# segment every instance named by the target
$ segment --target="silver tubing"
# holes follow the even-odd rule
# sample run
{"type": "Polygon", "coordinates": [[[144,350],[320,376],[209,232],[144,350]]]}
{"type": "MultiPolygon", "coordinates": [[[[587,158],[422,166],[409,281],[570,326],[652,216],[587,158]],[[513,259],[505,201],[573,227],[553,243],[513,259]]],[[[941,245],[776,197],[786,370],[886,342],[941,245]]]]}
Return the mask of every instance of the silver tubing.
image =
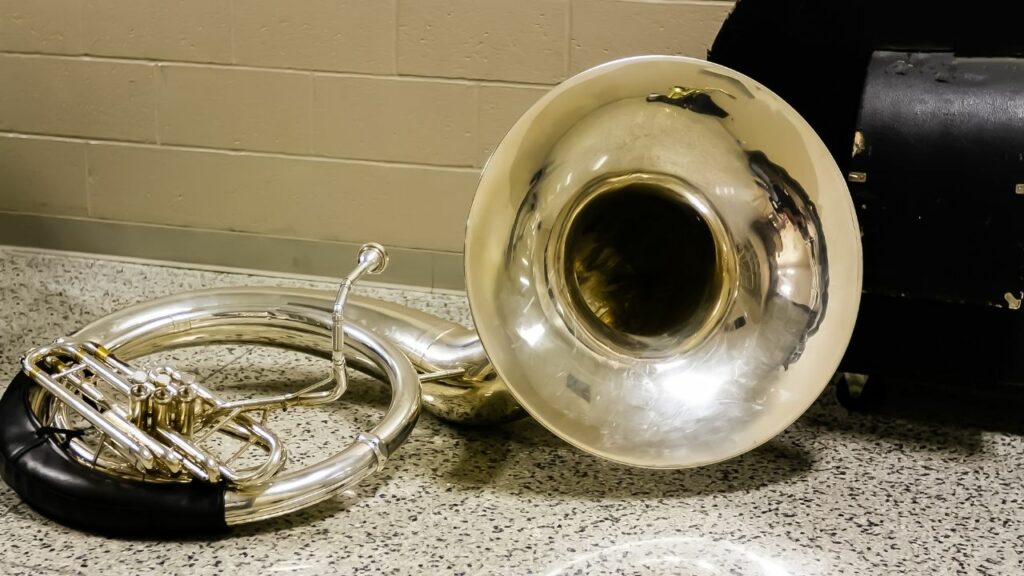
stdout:
{"type": "Polygon", "coordinates": [[[387,413],[379,424],[367,434],[379,440],[371,446],[364,442],[354,442],[340,453],[306,469],[276,477],[265,484],[253,487],[228,491],[225,496],[225,520],[230,525],[252,522],[285,514],[324,500],[357,483],[370,474],[380,469],[381,457],[397,448],[410,433],[418,415],[419,401],[419,386],[415,371],[398,349],[379,337],[357,328],[345,325],[346,335],[350,345],[377,365],[385,374],[392,387],[392,402],[387,413]]]}
{"type": "MultiPolygon", "coordinates": [[[[222,343],[245,343],[274,346],[307,351],[330,360],[333,354],[333,310],[337,295],[329,291],[294,288],[243,288],[206,289],[183,293],[116,312],[90,325],[82,331],[125,358],[147,354],[153,349],[222,343]],[[316,333],[298,332],[282,327],[290,324],[289,315],[295,306],[305,314],[315,314],[319,323],[327,328],[326,340],[316,333]],[[248,316],[247,322],[260,322],[262,330],[237,330],[226,328],[248,316]],[[160,331],[138,325],[143,319],[161,325],[160,331]],[[259,310],[260,305],[270,306],[267,310],[259,310]]],[[[448,421],[473,424],[497,423],[516,419],[525,415],[491,367],[480,341],[471,329],[405,306],[348,294],[343,317],[346,326],[355,325],[388,339],[422,372],[453,371],[443,381],[423,383],[423,405],[426,410],[448,421]]],[[[384,376],[377,367],[357,353],[347,358],[347,365],[376,377],[384,376]]]]}
{"type": "Polygon", "coordinates": [[[175,426],[179,432],[187,437],[191,437],[195,428],[196,412],[198,401],[198,397],[192,384],[186,384],[180,387],[175,399],[175,413],[176,417],[175,426]]]}
{"type": "Polygon", "coordinates": [[[357,267],[341,281],[332,309],[332,344],[331,361],[334,386],[333,390],[325,396],[323,401],[327,402],[336,400],[343,394],[347,386],[346,362],[344,340],[344,310],[351,288],[358,279],[366,274],[379,274],[386,268],[388,260],[387,253],[383,246],[375,243],[363,245],[359,253],[357,267]]]}
{"type": "Polygon", "coordinates": [[[370,447],[374,454],[377,462],[377,472],[381,471],[385,465],[389,455],[386,453],[386,449],[382,444],[380,438],[374,435],[365,433],[359,433],[356,438],[356,441],[365,444],[370,447]]]}
{"type": "Polygon", "coordinates": [[[219,404],[214,407],[215,411],[224,412],[238,409],[251,410],[262,407],[277,407],[285,405],[314,405],[336,401],[343,395],[347,387],[345,338],[343,327],[345,322],[344,311],[351,287],[363,276],[369,274],[379,274],[386,268],[388,261],[387,253],[383,246],[375,243],[368,243],[360,250],[357,266],[341,282],[332,306],[331,353],[329,357],[331,364],[331,372],[328,377],[306,388],[293,393],[274,396],[254,398],[219,404]]]}
{"type": "Polygon", "coordinates": [[[116,415],[109,412],[101,413],[79,397],[69,391],[36,366],[36,360],[46,355],[49,351],[43,352],[35,351],[22,360],[23,370],[50,393],[77,412],[89,422],[112,440],[111,445],[124,456],[146,468],[152,468],[157,463],[153,451],[135,438],[116,420],[116,415]]]}
{"type": "Polygon", "coordinates": [[[69,411],[75,411],[96,427],[125,461],[103,457],[101,446],[93,451],[76,437],[69,440],[70,453],[78,462],[119,476],[132,475],[131,462],[142,475],[161,468],[172,473],[162,480],[197,479],[216,482],[225,479],[225,522],[231,526],[286,514],[326,499],[382,468],[389,457],[411,433],[421,409],[418,373],[403,352],[383,337],[345,322],[343,312],[352,283],[364,274],[380,272],[388,259],[382,247],[371,245],[362,250],[357,268],[347,277],[335,298],[309,299],[294,291],[219,290],[180,294],[134,306],[98,320],[69,337],[27,353],[22,369],[42,386],[31,404],[40,421],[68,422],[69,411]],[[239,402],[225,402],[207,388],[171,368],[136,371],[128,362],[137,357],[168,349],[229,342],[267,345],[311,353],[332,359],[332,377],[296,393],[239,402]],[[360,435],[343,451],[309,467],[280,475],[287,453],[275,435],[246,413],[255,408],[270,408],[276,405],[317,404],[338,398],[345,387],[344,354],[351,354],[357,366],[381,377],[392,386],[392,402],[379,425],[360,435]],[[233,456],[221,462],[198,444],[217,431],[248,443],[233,456]],[[229,464],[253,443],[265,449],[269,455],[260,466],[236,470],[229,464]],[[124,407],[107,398],[94,383],[101,380],[129,398],[124,407]],[[191,438],[200,416],[203,420],[199,438],[191,438]],[[60,358],[72,358],[74,363],[67,367],[60,358]],[[86,368],[93,376],[79,378],[86,368]]]}
{"type": "MultiPolygon", "coordinates": [[[[122,310],[90,324],[71,337],[73,341],[97,342],[124,361],[167,349],[231,342],[272,346],[301,351],[330,359],[333,349],[333,294],[305,290],[240,288],[208,290],[178,294],[122,310]]],[[[418,418],[420,389],[417,373],[401,350],[382,337],[355,325],[344,324],[344,344],[356,360],[354,364],[381,375],[392,386],[392,400],[387,413],[376,427],[366,433],[380,439],[377,443],[355,441],[340,453],[308,468],[272,477],[261,483],[227,491],[225,497],[225,517],[228,524],[242,524],[289,513],[327,498],[354,485],[380,467],[381,459],[370,444],[375,444],[382,456],[393,454],[410,433],[418,418]]],[[[208,399],[210,393],[196,384],[198,397],[208,399]]],[[[78,398],[68,392],[72,403],[78,398]]],[[[57,385],[58,395],[65,387],[57,385]]]]}

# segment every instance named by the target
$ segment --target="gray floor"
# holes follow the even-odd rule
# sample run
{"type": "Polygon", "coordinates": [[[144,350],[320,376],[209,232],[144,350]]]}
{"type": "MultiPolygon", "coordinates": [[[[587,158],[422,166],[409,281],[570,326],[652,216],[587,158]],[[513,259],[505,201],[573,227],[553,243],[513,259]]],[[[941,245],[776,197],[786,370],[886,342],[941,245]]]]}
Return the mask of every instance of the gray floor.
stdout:
{"type": "MultiPolygon", "coordinates": [[[[3,484],[0,488],[0,572],[7,574],[185,574],[256,573],[309,574],[519,574],[1017,574],[1024,572],[1024,467],[1020,466],[1024,437],[903,417],[848,414],[827,390],[809,412],[782,435],[751,453],[712,467],[679,471],[650,471],[614,466],[574,450],[529,420],[491,429],[453,428],[427,415],[384,471],[329,502],[290,516],[238,529],[223,537],[166,542],[100,538],[65,528],[37,515],[3,484]]],[[[0,248],[0,360],[13,377],[20,353],[126,304],[187,289],[221,285],[304,284],[292,281],[30,253],[0,248]]],[[[337,407],[289,411],[272,421],[282,436],[294,438],[291,449],[298,467],[342,446],[359,430],[368,429],[387,404],[387,388],[374,382],[359,379],[337,407]]],[[[320,363],[294,354],[227,346],[192,354],[179,352],[166,356],[229,394],[283,380],[311,381],[326,368],[320,363]]],[[[416,306],[467,323],[467,309],[459,296],[379,289],[362,292],[416,306]]]]}

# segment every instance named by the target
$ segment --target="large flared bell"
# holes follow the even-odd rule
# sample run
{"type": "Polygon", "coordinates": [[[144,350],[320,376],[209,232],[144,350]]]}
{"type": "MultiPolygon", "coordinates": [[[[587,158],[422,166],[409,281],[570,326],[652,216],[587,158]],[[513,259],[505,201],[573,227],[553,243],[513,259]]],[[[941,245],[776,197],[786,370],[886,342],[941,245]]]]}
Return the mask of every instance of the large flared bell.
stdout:
{"type": "Polygon", "coordinates": [[[861,290],[861,252],[856,217],[844,178],[818,136],[792,108],[759,83],[720,65],[681,57],[653,56],[614,61],[575,76],[548,93],[517,122],[488,161],[470,214],[466,242],[466,283],[476,328],[491,362],[518,402],[545,427],[582,450],[622,463],[651,467],[684,467],[713,463],[752,449],[779,433],[809,407],[835,372],[853,331],[861,290]]]}

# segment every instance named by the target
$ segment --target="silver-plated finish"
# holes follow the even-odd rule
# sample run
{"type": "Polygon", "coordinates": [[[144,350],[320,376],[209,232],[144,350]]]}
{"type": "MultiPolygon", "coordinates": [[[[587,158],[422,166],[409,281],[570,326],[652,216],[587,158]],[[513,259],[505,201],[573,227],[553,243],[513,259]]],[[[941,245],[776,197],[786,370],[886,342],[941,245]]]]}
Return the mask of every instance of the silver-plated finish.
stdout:
{"type": "Polygon", "coordinates": [[[147,417],[151,410],[149,404],[152,394],[149,388],[143,384],[136,384],[131,387],[129,395],[129,418],[132,424],[140,428],[147,426],[147,417]]]}
{"type": "MultiPolygon", "coordinates": [[[[681,355],[700,345],[719,328],[736,294],[737,267],[734,247],[724,223],[703,197],[678,178],[672,175],[637,172],[598,178],[579,191],[554,224],[551,241],[554,247],[546,253],[551,286],[556,293],[569,297],[557,311],[581,343],[601,354],[617,354],[627,358],[681,355]],[[705,252],[690,262],[685,284],[702,292],[686,308],[676,309],[675,305],[684,297],[682,284],[670,294],[671,302],[654,310],[657,317],[640,319],[640,296],[618,288],[631,279],[616,269],[633,270],[649,260],[651,250],[666,248],[645,246],[639,251],[613,253],[608,244],[623,240],[610,234],[607,224],[629,217],[630,204],[653,202],[650,207],[660,211],[678,211],[679,220],[667,223],[673,226],[695,228],[698,234],[704,234],[705,252]],[[583,222],[589,213],[597,213],[598,221],[583,222]]],[[[660,287],[642,286],[644,300],[656,296],[660,287]]],[[[688,243],[697,244],[701,239],[687,238],[688,243]]],[[[669,285],[671,279],[655,279],[669,285]]],[[[643,282],[654,280],[646,273],[643,282]]]]}
{"type": "Polygon", "coordinates": [[[215,406],[221,400],[197,383],[183,381],[180,374],[167,368],[156,368],[143,378],[137,376],[140,372],[115,357],[110,350],[91,342],[76,344],[73,338],[64,338],[55,343],[29,352],[23,362],[24,370],[55,399],[55,403],[41,405],[45,410],[36,413],[40,421],[47,422],[51,419],[63,430],[71,430],[69,408],[103,433],[92,446],[75,436],[67,436],[74,449],[71,454],[84,465],[118,476],[166,481],[187,481],[193,478],[205,481],[216,481],[222,477],[236,484],[258,483],[275,474],[285,463],[284,447],[272,433],[239,412],[233,413],[202,432],[205,438],[220,430],[266,451],[266,457],[260,465],[235,470],[228,462],[219,463],[199,445],[201,440],[182,433],[179,395],[185,392],[185,398],[197,399],[197,390],[215,406]],[[67,402],[77,394],[89,398],[89,403],[67,402]],[[58,371],[52,374],[40,368],[40,359],[58,371]],[[119,403],[117,392],[127,395],[127,409],[119,403]],[[101,457],[108,447],[122,457],[101,457]],[[76,364],[67,364],[55,357],[60,354],[76,364]],[[216,462],[215,470],[210,470],[210,462],[216,462]]]}
{"type": "Polygon", "coordinates": [[[375,243],[370,243],[363,246],[359,253],[357,267],[341,280],[332,308],[332,334],[331,371],[326,378],[303,389],[293,393],[235,401],[216,406],[215,410],[223,412],[241,409],[252,410],[263,407],[279,407],[285,405],[314,405],[333,402],[339,399],[347,388],[346,353],[343,327],[345,322],[344,310],[351,288],[364,274],[378,274],[384,270],[388,261],[387,253],[383,246],[375,243]]]}
{"type": "MultiPolygon", "coordinates": [[[[68,406],[81,416],[112,441],[110,445],[126,459],[144,469],[155,469],[158,459],[168,462],[173,462],[173,454],[164,454],[163,447],[151,445],[139,430],[135,430],[127,420],[113,410],[101,411],[68,388],[61,382],[59,378],[72,375],[63,372],[57,377],[52,376],[39,367],[39,362],[55,353],[55,348],[73,357],[87,367],[101,373],[96,367],[100,364],[93,359],[83,356],[76,348],[62,342],[57,342],[52,346],[30,351],[22,361],[23,371],[41,385],[64,405],[68,406]]],[[[93,399],[96,394],[86,392],[85,395],[93,399]]]]}
{"type": "Polygon", "coordinates": [[[197,406],[199,402],[195,387],[190,383],[181,385],[175,397],[175,428],[182,434],[188,437],[193,435],[195,429],[197,406]]]}
{"type": "Polygon", "coordinates": [[[343,393],[347,385],[346,378],[346,361],[344,341],[344,310],[351,288],[358,279],[365,274],[380,274],[386,267],[388,262],[387,253],[383,246],[375,243],[364,245],[359,252],[357,267],[341,281],[332,309],[332,320],[333,324],[331,364],[336,393],[329,398],[333,401],[343,393]]]}
{"type": "MultiPolygon", "coordinates": [[[[361,326],[378,334],[397,345],[420,371],[433,374],[422,382],[422,402],[426,410],[447,421],[469,424],[493,424],[521,418],[527,415],[512,397],[504,383],[494,371],[479,339],[474,331],[458,324],[446,321],[417,310],[389,302],[352,296],[346,308],[346,322],[361,326]],[[448,371],[450,377],[436,376],[448,371]]],[[[308,297],[312,299],[323,299],[326,295],[309,292],[308,297]]],[[[364,363],[355,367],[366,372],[368,368],[364,363]]]]}
{"type": "MultiPolygon", "coordinates": [[[[312,300],[302,291],[241,290],[205,291],[181,294],[137,305],[101,319],[52,345],[28,352],[22,368],[42,386],[30,394],[30,405],[40,422],[52,422],[60,429],[71,430],[72,413],[86,420],[102,433],[98,446],[91,446],[77,437],[66,437],[69,454],[83,464],[111,474],[160,482],[194,479],[213,482],[226,481],[225,516],[227,524],[239,524],[285,514],[324,500],[382,467],[411,431],[419,415],[419,384],[416,371],[401,351],[381,337],[355,326],[334,324],[335,300],[328,293],[312,300]],[[172,348],[231,342],[262,344],[297,350],[332,358],[339,343],[366,369],[380,376],[392,386],[392,403],[380,423],[337,454],[304,469],[281,473],[287,455],[280,439],[247,412],[291,405],[320,403],[336,396],[337,385],[324,390],[323,382],[293,394],[259,399],[250,403],[227,403],[192,378],[169,367],[145,371],[134,369],[128,362],[140,356],[172,348]],[[261,446],[268,455],[259,465],[238,469],[230,464],[240,453],[221,462],[200,446],[204,439],[217,432],[238,438],[247,446],[261,446]],[[126,396],[123,407],[103,387],[126,396]],[[71,358],[75,364],[64,363],[60,358],[71,358]]],[[[349,278],[349,285],[362,274],[381,269],[387,257],[383,249],[371,246],[362,254],[356,270],[349,278]]]]}
{"type": "Polygon", "coordinates": [[[757,82],[722,66],[682,57],[652,56],[613,61],[570,78],[539,100],[510,131],[486,164],[469,218],[465,249],[467,291],[477,331],[495,369],[530,415],[561,438],[593,454],[630,465],[671,468],[707,464],[748,451],[782,431],[812,403],[835,370],[852,333],[862,287],[859,229],[844,178],[818,136],[790,106],[757,82]],[[579,208],[582,196],[617,179],[634,183],[610,187],[605,207],[579,208]],[[645,290],[678,282],[678,294],[693,301],[682,308],[667,294],[645,290]],[[646,272],[648,278],[611,282],[630,268],[646,272]],[[582,229],[570,255],[565,230],[582,229]],[[667,230],[686,232],[681,237],[651,229],[668,217],[667,230]],[[604,306],[617,306],[623,314],[604,316],[604,306]],[[644,178],[662,179],[661,184],[635,185],[644,178]],[[594,240],[587,250],[587,226],[594,240]],[[633,294],[625,303],[614,295],[633,294]]]}
{"type": "MultiPolygon", "coordinates": [[[[791,107],[758,83],[724,67],[683,57],[653,56],[611,62],[571,78],[544,96],[512,128],[485,167],[469,218],[465,251],[467,287],[476,332],[401,306],[349,295],[353,281],[386,265],[384,248],[369,244],[335,294],[297,289],[218,289],[181,294],[121,311],[90,325],[73,338],[92,354],[114,349],[124,359],[168,348],[228,342],[272,345],[316,354],[332,360],[332,376],[297,393],[228,404],[198,385],[189,384],[227,432],[263,431],[256,422],[233,419],[252,407],[335,400],[344,390],[346,365],[391,381],[394,401],[383,421],[340,453],[304,470],[242,483],[232,471],[183,446],[172,425],[186,426],[188,402],[172,401],[187,385],[171,370],[138,376],[110,355],[124,395],[141,382],[172,398],[168,415],[159,414],[157,430],[193,476],[223,477],[236,485],[225,497],[229,525],[272,517],[318,502],[375,471],[410,433],[420,402],[445,420],[489,424],[529,414],[558,436],[592,454],[629,465],[672,468],[709,464],[748,451],[781,432],[811,404],[834,373],[852,333],[862,287],[859,230],[844,178],[819,138],[791,107]]],[[[122,430],[140,408],[130,406],[107,419],[85,412],[88,419],[126,437],[122,448],[140,463],[153,448],[122,430]]]]}
{"type": "Polygon", "coordinates": [[[357,328],[346,326],[346,332],[355,348],[379,367],[392,385],[392,403],[388,412],[377,426],[367,434],[380,440],[372,447],[363,442],[354,442],[341,452],[319,463],[297,472],[276,477],[266,484],[227,492],[225,496],[225,518],[229,525],[260,520],[291,512],[324,500],[357,483],[382,465],[380,454],[390,454],[405,440],[415,424],[419,405],[419,391],[415,371],[401,353],[389,343],[357,328]]]}
{"type": "MultiPolygon", "coordinates": [[[[333,327],[331,313],[334,299],[331,293],[284,289],[242,289],[206,290],[179,294],[121,310],[82,329],[75,337],[99,342],[125,360],[167,349],[232,342],[282,347],[331,358],[333,327]]],[[[265,483],[229,491],[226,495],[226,517],[229,524],[245,523],[288,513],[322,500],[356,483],[378,468],[378,460],[372,449],[364,443],[355,442],[342,452],[306,469],[274,477],[265,483]]],[[[346,345],[364,361],[368,360],[392,387],[392,403],[383,419],[370,433],[381,439],[381,445],[392,454],[410,433],[419,413],[419,386],[415,371],[400,351],[387,341],[357,326],[345,324],[346,345]]]]}
{"type": "MultiPolygon", "coordinates": [[[[623,463],[653,467],[683,467],[711,463],[752,449],[781,431],[809,406],[833,373],[851,335],[859,301],[861,274],[859,230],[844,179],[820,139],[795,111],[760,84],[721,66],[688,58],[653,56],[613,62],[575,76],[541,98],[513,127],[486,166],[470,216],[466,245],[467,287],[477,332],[395,304],[351,297],[343,320],[370,330],[398,346],[422,372],[462,374],[422,385],[424,407],[445,419],[487,424],[522,416],[522,407],[559,436],[588,452],[623,463]],[[621,271],[647,266],[646,281],[609,282],[621,271]],[[667,215],[668,230],[683,230],[684,236],[651,235],[652,222],[667,215]],[[644,235],[655,239],[625,260],[617,253],[644,235]],[[644,288],[661,286],[673,289],[646,299],[644,288]],[[614,298],[624,288],[632,290],[630,299],[614,298]],[[679,307],[672,290],[691,302],[679,307]]],[[[327,293],[294,292],[295,303],[332,312],[334,301],[327,293]]],[[[377,369],[355,354],[348,359],[354,367],[376,374],[377,369]]],[[[231,298],[265,298],[271,294],[258,291],[231,298]]]]}
{"type": "Polygon", "coordinates": [[[170,428],[172,424],[174,398],[171,392],[165,387],[160,387],[153,393],[152,402],[152,415],[154,428],[170,428]]]}
{"type": "MultiPolygon", "coordinates": [[[[295,290],[225,289],[180,294],[127,308],[97,321],[76,333],[72,338],[104,343],[106,349],[126,361],[151,353],[174,348],[231,342],[269,345],[303,351],[329,358],[332,350],[331,294],[317,293],[321,298],[310,298],[310,291],[295,290]]],[[[356,326],[345,325],[346,345],[364,362],[368,360],[392,387],[392,403],[382,421],[368,433],[380,441],[374,447],[358,440],[338,454],[308,468],[274,476],[265,475],[257,482],[230,488],[226,494],[226,519],[229,524],[239,524],[285,514],[323,500],[356,483],[377,469],[381,462],[378,454],[392,454],[410,433],[419,415],[419,385],[415,370],[402,353],[389,342],[356,326]]],[[[88,415],[92,408],[69,392],[61,401],[88,415]]],[[[124,443],[145,454],[147,449],[115,426],[108,426],[110,434],[122,434],[124,443]]],[[[270,433],[253,421],[247,425],[271,439],[270,433]]],[[[221,466],[219,471],[226,479],[235,481],[229,468],[221,466]]],[[[95,418],[101,428],[109,423],[101,414],[95,418]]],[[[208,470],[208,462],[196,462],[198,469],[208,470]]],[[[41,407],[49,404],[37,400],[32,403],[41,407]]],[[[59,396],[64,387],[59,386],[54,389],[59,396]]]]}
{"type": "Polygon", "coordinates": [[[382,470],[386,463],[388,456],[386,449],[383,445],[380,438],[372,434],[360,433],[356,437],[356,441],[364,444],[370,447],[374,454],[377,462],[377,471],[382,470]]]}

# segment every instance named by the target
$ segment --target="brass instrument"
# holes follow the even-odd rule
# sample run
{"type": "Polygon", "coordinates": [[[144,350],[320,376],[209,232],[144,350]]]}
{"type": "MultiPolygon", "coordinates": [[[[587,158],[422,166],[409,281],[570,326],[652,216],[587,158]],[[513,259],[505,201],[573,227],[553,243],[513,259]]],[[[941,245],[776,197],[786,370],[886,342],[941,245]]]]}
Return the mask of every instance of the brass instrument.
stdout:
{"type": "MultiPolygon", "coordinates": [[[[383,264],[383,250],[372,246],[337,295],[309,290],[246,288],[193,291],[141,304],[94,322],[65,341],[29,354],[25,371],[35,379],[30,411],[35,419],[63,418],[70,406],[113,440],[129,421],[158,444],[139,441],[135,432],[89,468],[122,478],[128,468],[158,471],[159,480],[190,479],[189,485],[221,481],[225,524],[248,522],[280,514],[320,501],[380,466],[413,426],[419,405],[446,420],[479,424],[497,423],[528,414],[563,439],[586,452],[624,464],[658,469],[705,465],[749,451],[784,430],[815,400],[837,367],[853,330],[861,289],[861,258],[858,226],[845,181],[821,140],[794,110],[759,83],[717,64],[682,57],[648,56],[610,62],[570,78],[543,97],[513,127],[486,163],[468,220],[465,250],[467,292],[475,323],[474,331],[395,304],[347,296],[353,278],[383,264]],[[167,369],[163,385],[144,389],[163,374],[136,375],[126,361],[157,349],[223,342],[257,343],[304,351],[333,359],[333,374],[318,389],[231,406],[167,369]],[[274,475],[284,456],[251,413],[270,405],[334,400],[342,391],[346,364],[389,381],[395,391],[390,413],[378,428],[307,474],[274,475]],[[219,414],[235,418],[221,430],[268,450],[267,462],[258,470],[236,471],[188,444],[196,431],[215,425],[219,414]],[[114,405],[92,397],[93,381],[72,385],[82,370],[117,387],[128,403],[114,405]],[[416,380],[423,393],[413,399],[408,382],[416,380]],[[172,408],[163,414],[158,392],[172,408]]],[[[67,447],[79,463],[95,455],[72,440],[67,447]]]]}

